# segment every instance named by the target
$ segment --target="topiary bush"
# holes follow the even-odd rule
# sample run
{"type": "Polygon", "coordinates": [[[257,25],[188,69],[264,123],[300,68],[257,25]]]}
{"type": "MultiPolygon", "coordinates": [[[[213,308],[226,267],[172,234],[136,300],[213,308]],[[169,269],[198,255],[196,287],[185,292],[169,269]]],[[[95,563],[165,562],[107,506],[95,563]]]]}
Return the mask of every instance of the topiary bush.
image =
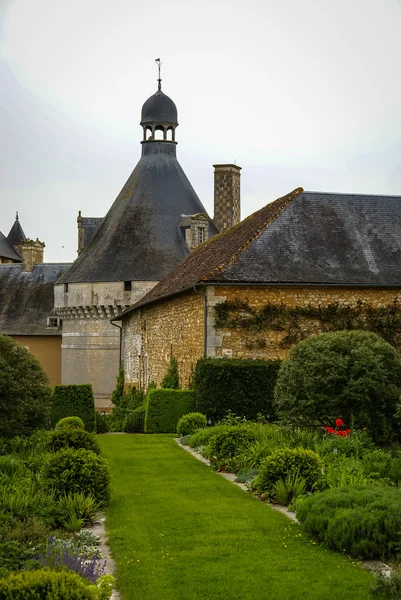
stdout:
{"type": "Polygon", "coordinates": [[[285,480],[288,475],[297,474],[305,481],[305,490],[309,491],[313,490],[322,474],[322,462],[319,456],[312,450],[301,448],[283,448],[273,452],[262,461],[259,470],[258,474],[253,483],[253,488],[260,493],[266,492],[273,497],[274,493],[274,486],[280,480],[285,480]]]}
{"type": "Polygon", "coordinates": [[[0,437],[10,438],[22,435],[30,435],[34,430],[47,427],[51,404],[51,391],[48,378],[37,359],[27,350],[9,337],[0,334],[0,410],[1,414],[0,425],[0,437]]]}
{"type": "Polygon", "coordinates": [[[206,417],[200,413],[194,412],[183,415],[179,420],[177,426],[177,435],[182,436],[190,435],[199,429],[206,427],[207,423],[206,417]]]}
{"type": "Polygon", "coordinates": [[[106,415],[99,412],[96,412],[96,432],[97,434],[101,434],[108,433],[109,431],[109,416],[106,415]]]}
{"type": "MultiPolygon", "coordinates": [[[[107,592],[107,586],[99,579],[99,587],[94,585],[89,586],[75,573],[71,571],[55,571],[47,569],[40,569],[33,571],[29,571],[18,573],[12,573],[7,577],[0,580],[0,600],[7,600],[49,600],[106,600],[111,597],[112,585],[107,592]]],[[[107,580],[111,577],[107,575],[107,580]]]]}
{"type": "Polygon", "coordinates": [[[53,424],[57,423],[61,418],[72,416],[77,416],[81,418],[87,431],[95,432],[96,422],[96,416],[93,392],[91,384],[81,384],[79,385],[56,385],[54,389],[52,412],[52,420],[53,424]]]}
{"type": "Polygon", "coordinates": [[[358,428],[367,428],[373,440],[381,442],[398,437],[398,429],[395,416],[397,404],[401,389],[401,359],[396,350],[376,334],[362,331],[339,331],[312,336],[301,342],[292,348],[280,369],[275,390],[274,403],[278,416],[285,422],[301,424],[318,423],[325,426],[335,426],[336,419],[340,418],[358,428]]]}
{"type": "Polygon", "coordinates": [[[256,420],[260,412],[270,420],[274,419],[273,399],[274,389],[281,361],[262,360],[201,358],[197,363],[194,374],[193,387],[195,395],[195,406],[197,411],[205,415],[214,423],[223,418],[230,411],[249,420],[256,420]]]}
{"type": "Polygon", "coordinates": [[[145,420],[145,433],[175,433],[177,429],[177,423],[182,416],[194,410],[194,398],[192,390],[154,389],[149,392],[147,399],[147,408],[145,420]]]}
{"type": "Polygon", "coordinates": [[[56,430],[73,429],[80,429],[84,430],[85,428],[84,422],[79,417],[75,416],[71,416],[69,417],[65,417],[61,419],[56,423],[55,428],[56,430]]]}
{"type": "Polygon", "coordinates": [[[161,383],[161,388],[166,389],[179,389],[179,381],[178,364],[176,358],[172,356],[170,362],[168,369],[161,383]]]}
{"type": "Polygon", "coordinates": [[[212,437],[208,446],[207,453],[209,457],[220,461],[232,458],[238,453],[255,441],[255,434],[252,430],[245,426],[237,425],[239,426],[226,426],[226,429],[222,430],[212,437]]]}
{"type": "Polygon", "coordinates": [[[65,430],[57,430],[52,433],[49,438],[47,449],[52,452],[56,452],[62,449],[66,448],[83,449],[90,450],[96,454],[100,454],[100,447],[95,435],[85,430],[75,429],[67,429],[65,430]]]}
{"type": "Polygon", "coordinates": [[[330,549],[345,553],[354,558],[367,559],[389,558],[398,554],[401,548],[401,489],[395,488],[384,488],[360,486],[349,486],[327,490],[302,499],[296,503],[296,513],[304,531],[313,538],[323,543],[330,549]]]}
{"type": "Polygon", "coordinates": [[[62,495],[77,492],[81,492],[87,495],[92,495],[95,499],[103,505],[108,502],[110,493],[109,487],[110,483],[110,474],[108,464],[106,460],[93,452],[89,450],[82,449],[76,450],[72,448],[66,448],[55,453],[49,456],[41,472],[43,482],[46,488],[50,488],[54,490],[56,497],[62,495]]]}

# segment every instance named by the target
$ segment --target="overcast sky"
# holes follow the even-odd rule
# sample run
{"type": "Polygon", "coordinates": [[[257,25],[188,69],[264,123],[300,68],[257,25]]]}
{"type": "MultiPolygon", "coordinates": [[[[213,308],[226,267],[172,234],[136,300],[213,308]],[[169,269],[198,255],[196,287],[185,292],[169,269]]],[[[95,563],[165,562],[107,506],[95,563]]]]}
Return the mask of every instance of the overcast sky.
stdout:
{"type": "Polygon", "coordinates": [[[7,236],[17,209],[26,235],[46,242],[45,262],[66,262],[75,259],[77,245],[76,218],[79,209],[84,216],[104,216],[140,158],[142,133],[139,125],[142,103],[157,90],[157,70],[154,58],[162,57],[163,91],[176,102],[180,127],[177,131],[178,159],[209,213],[213,214],[213,164],[235,162],[242,167],[242,218],[296,187],[312,190],[401,195],[401,0],[157,0],[141,2],[137,0],[0,0],[1,119],[0,124],[1,197],[0,230],[7,236]]]}

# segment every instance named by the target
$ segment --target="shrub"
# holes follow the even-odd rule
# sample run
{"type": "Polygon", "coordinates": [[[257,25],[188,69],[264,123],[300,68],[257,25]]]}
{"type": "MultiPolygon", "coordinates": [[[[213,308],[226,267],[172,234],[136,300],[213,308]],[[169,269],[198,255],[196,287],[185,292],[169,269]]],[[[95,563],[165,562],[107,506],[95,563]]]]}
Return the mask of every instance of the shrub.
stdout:
{"type": "Polygon", "coordinates": [[[78,575],[70,571],[61,571],[57,572],[46,569],[39,569],[41,570],[17,573],[11,573],[6,579],[0,579],[0,596],[1,600],[25,600],[28,598],[31,600],[44,600],[44,598],[51,600],[101,600],[110,598],[111,592],[107,595],[101,595],[102,582],[98,581],[101,587],[86,585],[78,575]]]}
{"type": "Polygon", "coordinates": [[[367,427],[374,441],[386,441],[397,433],[396,421],[394,416],[401,388],[401,360],[396,350],[389,344],[373,333],[360,331],[339,331],[312,336],[293,347],[281,367],[276,384],[274,402],[279,417],[288,422],[305,423],[317,422],[325,426],[334,426],[335,420],[339,417],[349,424],[354,420],[354,425],[359,428],[367,427]]]}
{"type": "Polygon", "coordinates": [[[204,414],[214,422],[222,419],[229,409],[237,415],[243,416],[250,420],[255,420],[260,412],[270,419],[274,419],[273,402],[273,393],[279,367],[281,361],[230,359],[201,358],[197,363],[194,376],[193,387],[195,394],[195,405],[198,412],[204,414]]]}
{"type": "Polygon", "coordinates": [[[116,387],[112,393],[111,400],[114,406],[118,406],[124,394],[124,382],[125,376],[124,369],[122,363],[120,363],[118,373],[116,379],[116,387]]]}
{"type": "Polygon", "coordinates": [[[88,524],[92,525],[100,507],[100,503],[91,495],[86,495],[81,492],[77,492],[61,495],[58,499],[57,507],[60,514],[60,519],[61,523],[65,523],[73,515],[77,519],[82,520],[84,525],[88,524]]]}
{"type": "Polygon", "coordinates": [[[303,499],[301,503],[296,505],[296,514],[301,523],[302,527],[307,534],[324,543],[328,548],[346,553],[354,558],[369,559],[384,558],[396,555],[401,547],[401,489],[350,486],[325,491],[303,499]]]}
{"type": "Polygon", "coordinates": [[[75,416],[80,417],[84,423],[86,431],[95,431],[96,422],[94,398],[91,384],[82,384],[80,385],[58,385],[54,387],[52,414],[52,420],[54,424],[64,417],[75,416]]]}
{"type": "Polygon", "coordinates": [[[314,451],[302,448],[285,448],[277,450],[262,461],[258,475],[254,481],[254,488],[259,492],[267,492],[272,496],[274,491],[274,485],[280,480],[285,480],[289,474],[297,474],[305,480],[305,489],[308,491],[312,490],[321,476],[322,462],[320,458],[314,451]]]}
{"type": "Polygon", "coordinates": [[[128,389],[127,393],[120,399],[118,405],[114,407],[109,418],[109,427],[111,431],[125,431],[125,423],[128,414],[144,404],[144,395],[142,391],[138,390],[134,387],[128,389]]]}
{"type": "Polygon", "coordinates": [[[128,412],[123,424],[123,428],[124,432],[129,433],[144,433],[144,429],[147,406],[146,404],[141,406],[130,412],[128,412]]]}
{"type": "Polygon", "coordinates": [[[224,425],[216,425],[216,426],[203,429],[199,430],[190,436],[188,442],[188,446],[194,449],[202,447],[208,445],[212,438],[216,436],[219,432],[228,430],[228,426],[224,425]]]}
{"type": "Polygon", "coordinates": [[[179,381],[178,364],[176,359],[172,355],[168,369],[161,383],[161,388],[166,389],[179,389],[179,381]]]}
{"type": "Polygon", "coordinates": [[[50,456],[43,468],[42,475],[45,486],[54,490],[56,496],[77,492],[81,492],[87,495],[91,495],[102,505],[107,503],[109,498],[109,492],[110,474],[108,464],[106,460],[89,450],[82,449],[78,450],[70,448],[66,448],[50,456]]]}
{"type": "Polygon", "coordinates": [[[154,389],[149,392],[147,402],[147,408],[145,420],[145,433],[176,433],[178,420],[184,415],[194,410],[194,403],[193,392],[188,390],[158,389],[154,389]]]}
{"type": "Polygon", "coordinates": [[[233,458],[236,454],[255,441],[255,435],[253,431],[247,427],[239,425],[241,426],[232,426],[216,434],[211,440],[208,447],[207,454],[219,461],[233,458]]]}
{"type": "Polygon", "coordinates": [[[177,435],[182,436],[190,435],[199,429],[206,427],[207,423],[206,417],[200,413],[194,412],[183,415],[179,420],[177,426],[177,435]]]}
{"type": "Polygon", "coordinates": [[[83,423],[82,419],[76,416],[72,416],[68,417],[65,417],[61,419],[56,423],[55,428],[56,430],[75,429],[80,429],[84,430],[85,428],[84,421],[83,423]]]}
{"type": "Polygon", "coordinates": [[[96,433],[101,434],[108,433],[109,431],[109,416],[106,415],[99,412],[96,412],[96,433]]]}
{"type": "Polygon", "coordinates": [[[51,401],[51,391],[48,378],[37,359],[27,350],[13,341],[10,337],[0,334],[0,410],[1,414],[0,427],[0,435],[9,438],[19,435],[29,435],[36,429],[45,428],[48,423],[48,417],[50,413],[51,401]]]}
{"type": "Polygon", "coordinates": [[[55,430],[50,436],[47,448],[49,451],[56,452],[64,448],[84,449],[89,450],[97,454],[100,454],[100,447],[95,435],[85,430],[75,429],[65,429],[63,430],[55,430]]]}

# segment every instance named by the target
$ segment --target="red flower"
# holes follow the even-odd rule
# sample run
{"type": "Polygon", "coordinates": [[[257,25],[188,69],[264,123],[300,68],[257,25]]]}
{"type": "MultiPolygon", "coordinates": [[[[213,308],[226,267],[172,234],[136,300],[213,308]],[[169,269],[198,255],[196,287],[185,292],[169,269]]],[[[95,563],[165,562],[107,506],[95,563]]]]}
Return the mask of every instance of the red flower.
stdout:
{"type": "Polygon", "coordinates": [[[339,430],[335,432],[335,435],[338,436],[343,436],[344,432],[345,431],[339,430]]]}
{"type": "Polygon", "coordinates": [[[326,432],[330,435],[334,433],[335,431],[333,427],[327,426],[325,428],[326,432]]]}
{"type": "Polygon", "coordinates": [[[351,434],[351,429],[346,429],[344,433],[346,435],[344,436],[349,436],[350,432],[351,434]]]}
{"type": "Polygon", "coordinates": [[[336,420],[336,427],[339,427],[344,425],[344,424],[342,420],[342,418],[341,420],[340,418],[336,420]]]}

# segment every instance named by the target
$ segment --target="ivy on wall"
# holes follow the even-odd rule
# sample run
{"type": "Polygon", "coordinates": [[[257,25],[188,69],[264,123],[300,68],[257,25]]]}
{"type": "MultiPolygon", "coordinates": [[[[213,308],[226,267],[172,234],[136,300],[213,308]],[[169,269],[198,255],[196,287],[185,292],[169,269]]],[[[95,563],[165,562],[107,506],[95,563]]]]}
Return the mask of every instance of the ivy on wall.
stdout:
{"type": "Polygon", "coordinates": [[[323,332],[343,330],[364,330],[376,333],[392,345],[397,347],[401,346],[401,303],[395,298],[391,304],[377,307],[361,299],[351,306],[339,303],[332,303],[326,306],[318,306],[310,304],[303,306],[288,306],[283,303],[276,304],[268,303],[259,309],[252,308],[248,303],[238,299],[234,301],[218,303],[215,307],[216,315],[215,328],[244,329],[255,334],[268,330],[284,333],[280,343],[281,347],[288,347],[313,334],[323,332]]]}

